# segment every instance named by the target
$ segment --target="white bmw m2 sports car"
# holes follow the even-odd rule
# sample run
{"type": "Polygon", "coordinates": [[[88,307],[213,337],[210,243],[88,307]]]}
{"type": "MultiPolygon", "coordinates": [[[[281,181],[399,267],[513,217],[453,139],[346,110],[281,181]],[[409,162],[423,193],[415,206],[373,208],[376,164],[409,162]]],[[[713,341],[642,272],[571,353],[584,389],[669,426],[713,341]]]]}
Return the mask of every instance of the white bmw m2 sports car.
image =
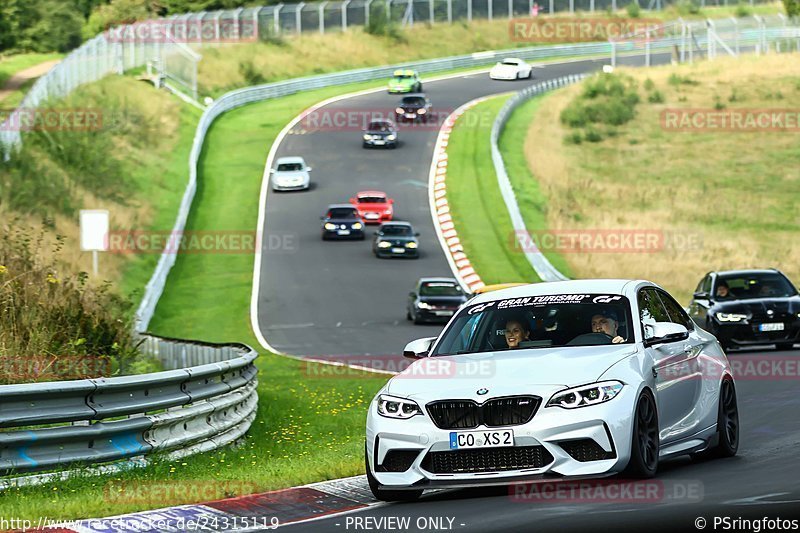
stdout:
{"type": "Polygon", "coordinates": [[[417,359],[402,373],[392,378],[370,403],[366,428],[366,473],[374,496],[385,501],[414,500],[427,488],[503,484],[549,477],[601,477],[624,472],[625,476],[648,478],[656,474],[660,459],[681,455],[734,456],[739,444],[739,424],[735,385],[727,358],[714,336],[695,326],[682,307],[668,293],[651,282],[624,280],[582,280],[527,285],[479,295],[463,305],[438,337],[415,340],[405,347],[405,356],[417,359]]]}

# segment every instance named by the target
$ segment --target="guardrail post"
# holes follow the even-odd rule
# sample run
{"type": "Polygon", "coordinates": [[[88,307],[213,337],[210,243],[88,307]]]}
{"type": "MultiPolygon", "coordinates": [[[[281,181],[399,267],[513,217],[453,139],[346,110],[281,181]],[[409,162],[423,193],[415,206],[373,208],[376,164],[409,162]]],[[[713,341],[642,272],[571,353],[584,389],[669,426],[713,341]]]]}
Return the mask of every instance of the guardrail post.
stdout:
{"type": "Polygon", "coordinates": [[[493,0],[487,0],[487,13],[488,19],[490,22],[493,18],[493,0]]]}
{"type": "Polygon", "coordinates": [[[617,11],[617,0],[612,0],[612,11],[617,11]]]}
{"type": "Polygon", "coordinates": [[[651,66],[650,47],[650,26],[647,26],[645,31],[646,35],[645,46],[646,50],[645,51],[645,57],[646,63],[645,63],[647,67],[651,66]]]}
{"type": "Polygon", "coordinates": [[[616,43],[613,39],[609,39],[609,41],[611,45],[611,66],[614,67],[616,66],[616,43]]]}
{"type": "Polygon", "coordinates": [[[435,22],[435,17],[434,0],[429,0],[429,20],[430,24],[434,24],[435,22]]]}
{"type": "Polygon", "coordinates": [[[508,18],[511,19],[513,18],[513,0],[508,0],[508,18]]]}
{"type": "Polygon", "coordinates": [[[554,0],[549,0],[549,14],[553,14],[554,12],[554,0]]]}
{"type": "Polygon", "coordinates": [[[452,0],[447,0],[447,11],[448,23],[452,23],[453,19],[452,6],[452,0]]]}
{"type": "Polygon", "coordinates": [[[471,22],[472,20],[473,0],[467,0],[467,16],[468,22],[471,22]]]}
{"type": "Polygon", "coordinates": [[[570,13],[574,13],[574,0],[569,0],[569,7],[570,13]]]}
{"type": "Polygon", "coordinates": [[[593,13],[594,13],[595,9],[595,0],[590,0],[590,12],[593,13]]]}

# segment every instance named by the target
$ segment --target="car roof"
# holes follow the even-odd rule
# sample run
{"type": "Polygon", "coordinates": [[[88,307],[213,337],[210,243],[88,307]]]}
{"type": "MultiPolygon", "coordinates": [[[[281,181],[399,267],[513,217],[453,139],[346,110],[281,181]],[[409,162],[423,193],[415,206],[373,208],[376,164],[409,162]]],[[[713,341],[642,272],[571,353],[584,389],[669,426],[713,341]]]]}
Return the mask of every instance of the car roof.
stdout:
{"type": "Polygon", "coordinates": [[[386,193],[382,191],[372,190],[368,190],[364,191],[361,191],[357,193],[356,197],[375,196],[386,197],[387,195],[386,193]]]}
{"type": "Polygon", "coordinates": [[[731,275],[742,275],[765,274],[770,274],[779,273],[781,272],[774,268],[772,269],[745,269],[735,270],[719,271],[713,272],[713,274],[726,276],[731,275]]]}
{"type": "Polygon", "coordinates": [[[412,227],[411,223],[403,221],[388,221],[390,222],[386,222],[382,223],[380,227],[389,226],[401,226],[412,227]]]}
{"type": "Polygon", "coordinates": [[[479,303],[509,298],[558,294],[625,294],[627,285],[644,283],[656,286],[652,283],[644,280],[612,279],[586,279],[582,280],[569,280],[565,281],[536,283],[493,291],[479,295],[474,298],[473,303],[479,303]]]}
{"type": "Polygon", "coordinates": [[[326,208],[329,210],[339,208],[346,208],[355,210],[357,208],[351,204],[347,203],[348,204],[331,204],[326,208]]]}
{"type": "Polygon", "coordinates": [[[422,277],[418,279],[418,283],[441,282],[446,282],[453,283],[459,285],[458,281],[454,278],[448,277],[422,277]]]}
{"type": "Polygon", "coordinates": [[[518,62],[522,62],[523,61],[519,58],[513,57],[505,57],[507,58],[503,58],[501,62],[512,61],[518,62]]]}
{"type": "Polygon", "coordinates": [[[299,156],[284,156],[286,157],[281,157],[276,160],[276,164],[304,163],[304,159],[299,156]]]}
{"type": "Polygon", "coordinates": [[[416,75],[416,71],[409,69],[398,69],[393,72],[393,76],[411,76],[416,75]]]}

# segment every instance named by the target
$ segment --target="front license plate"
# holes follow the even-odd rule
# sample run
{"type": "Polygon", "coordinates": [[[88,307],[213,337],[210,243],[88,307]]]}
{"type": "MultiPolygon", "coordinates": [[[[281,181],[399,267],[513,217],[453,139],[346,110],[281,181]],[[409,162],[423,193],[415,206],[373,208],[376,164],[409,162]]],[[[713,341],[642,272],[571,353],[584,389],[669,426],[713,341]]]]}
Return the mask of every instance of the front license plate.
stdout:
{"type": "Polygon", "coordinates": [[[339,230],[338,229],[337,234],[342,236],[351,234],[349,230],[339,230]]]}
{"type": "Polygon", "coordinates": [[[450,310],[445,310],[441,311],[436,311],[433,313],[437,316],[452,316],[454,313],[454,311],[450,310]]]}
{"type": "Polygon", "coordinates": [[[402,248],[393,248],[391,249],[392,253],[398,253],[396,254],[404,253],[406,249],[402,248]]]}
{"type": "Polygon", "coordinates": [[[385,141],[381,140],[377,140],[373,142],[375,143],[373,144],[378,145],[384,145],[385,143],[385,141]]]}
{"type": "Polygon", "coordinates": [[[411,113],[407,113],[406,116],[406,118],[415,118],[416,116],[416,115],[411,113]]]}
{"type": "Polygon", "coordinates": [[[514,438],[512,430],[488,430],[486,431],[476,431],[454,432],[450,432],[450,449],[484,448],[485,447],[507,447],[514,446],[514,438]]]}
{"type": "Polygon", "coordinates": [[[774,331],[783,331],[785,326],[784,327],[784,323],[764,323],[759,325],[759,331],[765,332],[774,331]]]}

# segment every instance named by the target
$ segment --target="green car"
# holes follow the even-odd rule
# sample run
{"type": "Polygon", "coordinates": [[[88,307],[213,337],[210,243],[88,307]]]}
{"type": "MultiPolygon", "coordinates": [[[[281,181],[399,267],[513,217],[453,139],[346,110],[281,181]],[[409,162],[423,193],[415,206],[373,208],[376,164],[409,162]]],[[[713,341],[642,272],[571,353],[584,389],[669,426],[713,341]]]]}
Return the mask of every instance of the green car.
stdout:
{"type": "Polygon", "coordinates": [[[388,93],[407,93],[422,92],[422,83],[418,73],[413,70],[395,70],[388,84],[388,93]]]}

